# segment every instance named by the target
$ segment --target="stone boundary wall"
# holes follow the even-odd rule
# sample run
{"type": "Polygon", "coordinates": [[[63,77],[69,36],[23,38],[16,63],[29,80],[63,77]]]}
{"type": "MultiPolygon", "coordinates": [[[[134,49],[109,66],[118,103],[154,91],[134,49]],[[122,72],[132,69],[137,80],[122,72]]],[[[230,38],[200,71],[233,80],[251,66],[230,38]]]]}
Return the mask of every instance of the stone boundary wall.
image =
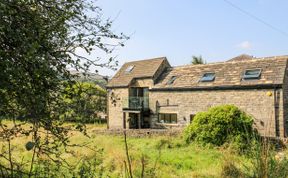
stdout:
{"type": "Polygon", "coordinates": [[[177,136],[182,134],[183,130],[184,129],[96,129],[92,131],[92,132],[96,134],[109,135],[119,135],[119,136],[123,135],[123,132],[126,131],[127,136],[132,137],[143,137],[162,136],[177,136]]]}

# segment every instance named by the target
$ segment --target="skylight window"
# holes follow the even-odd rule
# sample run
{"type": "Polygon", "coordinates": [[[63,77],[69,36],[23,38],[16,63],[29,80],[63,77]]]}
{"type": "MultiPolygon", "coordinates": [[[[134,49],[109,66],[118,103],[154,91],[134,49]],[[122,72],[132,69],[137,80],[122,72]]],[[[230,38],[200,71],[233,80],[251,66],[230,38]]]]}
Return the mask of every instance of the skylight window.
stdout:
{"type": "Polygon", "coordinates": [[[200,82],[209,82],[214,81],[215,77],[215,73],[210,72],[212,73],[207,73],[203,74],[202,79],[201,77],[200,82]]]}
{"type": "Polygon", "coordinates": [[[168,80],[167,85],[170,85],[174,83],[174,81],[178,78],[175,76],[173,76],[168,80]]]}
{"type": "Polygon", "coordinates": [[[249,69],[245,70],[243,77],[243,79],[247,79],[245,80],[252,79],[259,79],[261,74],[261,69],[249,69]]]}
{"type": "Polygon", "coordinates": [[[125,73],[129,73],[133,70],[134,66],[132,65],[131,65],[126,68],[125,73]]]}

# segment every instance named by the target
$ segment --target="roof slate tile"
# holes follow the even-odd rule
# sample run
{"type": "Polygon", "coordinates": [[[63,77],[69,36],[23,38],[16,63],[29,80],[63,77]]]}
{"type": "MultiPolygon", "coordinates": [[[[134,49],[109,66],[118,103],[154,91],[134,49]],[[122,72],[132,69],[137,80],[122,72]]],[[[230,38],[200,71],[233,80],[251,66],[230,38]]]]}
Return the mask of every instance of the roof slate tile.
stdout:
{"type": "Polygon", "coordinates": [[[149,78],[153,78],[163,61],[167,60],[166,57],[158,57],[160,58],[155,58],[151,59],[136,61],[125,63],[116,74],[108,83],[107,87],[126,87],[130,84],[133,79],[138,78],[145,78],[145,77],[149,78]],[[130,73],[125,72],[126,68],[130,66],[134,66],[134,67],[130,73]]]}
{"type": "Polygon", "coordinates": [[[155,88],[192,88],[213,86],[231,86],[238,85],[243,86],[249,85],[272,84],[283,84],[284,75],[285,73],[288,56],[278,56],[280,57],[259,58],[255,58],[247,60],[237,60],[218,63],[205,64],[201,65],[189,65],[172,68],[168,70],[154,87],[155,88]],[[256,68],[261,68],[262,70],[261,75],[259,80],[243,80],[242,77],[246,69],[253,69],[256,68]],[[199,81],[203,74],[209,72],[215,72],[215,80],[210,82],[199,82],[199,81]],[[171,76],[178,76],[172,85],[166,85],[167,81],[171,76]]]}

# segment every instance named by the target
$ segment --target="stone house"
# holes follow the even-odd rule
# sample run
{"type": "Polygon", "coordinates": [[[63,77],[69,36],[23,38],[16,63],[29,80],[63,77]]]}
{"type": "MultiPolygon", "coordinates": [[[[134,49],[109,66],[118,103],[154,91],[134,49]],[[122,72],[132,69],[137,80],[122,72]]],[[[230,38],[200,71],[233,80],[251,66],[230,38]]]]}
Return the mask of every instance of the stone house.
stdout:
{"type": "Polygon", "coordinates": [[[165,57],[137,61],[125,63],[107,85],[108,93],[107,107],[108,113],[108,125],[110,129],[129,129],[152,128],[165,128],[184,127],[192,121],[196,113],[207,110],[209,107],[224,104],[232,104],[238,107],[253,117],[255,122],[255,126],[262,135],[269,136],[286,137],[288,133],[287,125],[288,115],[288,70],[287,66],[288,56],[267,57],[263,58],[256,58],[246,55],[242,55],[224,62],[196,65],[187,65],[175,67],[171,67],[169,63],[165,57]]]}

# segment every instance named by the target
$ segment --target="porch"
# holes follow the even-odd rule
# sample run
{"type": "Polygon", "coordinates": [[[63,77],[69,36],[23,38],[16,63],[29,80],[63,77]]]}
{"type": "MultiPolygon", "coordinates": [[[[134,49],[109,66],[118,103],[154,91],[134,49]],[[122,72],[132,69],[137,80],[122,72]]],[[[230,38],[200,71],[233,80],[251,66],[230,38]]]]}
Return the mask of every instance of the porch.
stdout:
{"type": "Polygon", "coordinates": [[[146,111],[141,110],[143,109],[123,109],[123,128],[126,129],[145,129],[150,128],[150,120],[149,113],[146,111]]]}

